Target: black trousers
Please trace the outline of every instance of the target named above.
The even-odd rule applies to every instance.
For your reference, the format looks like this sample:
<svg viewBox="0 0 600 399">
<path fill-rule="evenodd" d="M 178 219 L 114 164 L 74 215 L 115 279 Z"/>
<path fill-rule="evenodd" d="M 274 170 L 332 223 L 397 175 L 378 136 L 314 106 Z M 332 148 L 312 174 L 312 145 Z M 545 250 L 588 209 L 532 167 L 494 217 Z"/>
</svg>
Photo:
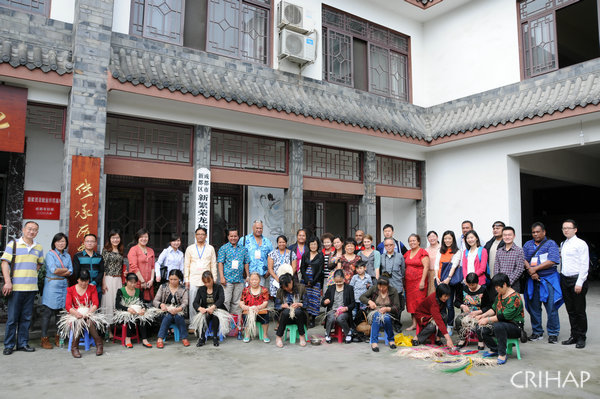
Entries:
<svg viewBox="0 0 600 399">
<path fill-rule="evenodd" d="M 568 314 L 571 328 L 571 337 L 572 337 L 578 340 L 585 340 L 587 331 L 586 298 L 585 298 L 588 288 L 588 281 L 586 280 L 583 285 L 581 293 L 575 293 L 574 288 L 577 280 L 577 276 L 569 277 L 560 274 L 560 284 L 566 309 Z"/>
<path fill-rule="evenodd" d="M 521 329 L 517 324 L 510 322 L 504 322 L 500 321 L 492 324 L 493 327 L 476 327 L 477 335 L 480 342 L 483 341 L 488 348 L 493 352 L 498 352 L 498 356 L 505 356 L 507 347 L 507 338 L 520 338 L 521 334 Z"/>
<path fill-rule="evenodd" d="M 288 324 L 296 324 L 298 328 L 298 332 L 300 336 L 305 335 L 305 326 L 307 322 L 307 316 L 304 310 L 298 307 L 295 311 L 295 315 L 294 319 L 290 319 L 290 309 L 286 308 L 280 312 L 279 324 L 276 333 L 277 337 L 284 337 L 285 329 Z"/>
<path fill-rule="evenodd" d="M 48 331 L 51 317 L 54 316 L 55 325 L 57 325 L 59 320 L 59 314 L 62 309 L 52 309 L 43 304 L 41 312 L 41 323 L 42 337 L 48 337 Z"/>
<path fill-rule="evenodd" d="M 441 332 L 434 322 L 429 322 L 426 326 L 422 328 L 417 336 L 417 339 L 420 344 L 425 344 L 432 334 L 436 334 L 437 337 L 442 337 Z M 446 307 L 444 307 L 441 312 L 442 318 L 444 323 L 448 324 L 448 312 Z M 437 335 L 436 333 L 437 330 Z"/>
<path fill-rule="evenodd" d="M 135 327 L 137 323 L 127 323 L 127 337 L 131 337 L 135 335 L 136 330 Z M 138 324 L 138 328 L 140 337 L 140 339 L 147 339 L 147 329 L 145 325 L 143 324 Z"/>
<path fill-rule="evenodd" d="M 218 335 L 220 323 L 219 322 L 219 318 L 214 315 L 215 314 L 209 314 L 207 311 L 206 316 L 206 324 L 200 336 L 201 340 L 203 337 L 204 339 L 209 323 L 211 328 L 212 332 L 213 339 L 218 339 Z"/>
</svg>

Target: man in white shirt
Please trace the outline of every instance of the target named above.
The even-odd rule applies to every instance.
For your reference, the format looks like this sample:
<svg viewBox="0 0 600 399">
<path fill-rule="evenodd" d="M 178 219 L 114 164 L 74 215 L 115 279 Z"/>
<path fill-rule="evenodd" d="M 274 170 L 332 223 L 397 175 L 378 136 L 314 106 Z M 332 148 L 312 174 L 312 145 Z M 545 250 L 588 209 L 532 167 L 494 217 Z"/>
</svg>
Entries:
<svg viewBox="0 0 600 399">
<path fill-rule="evenodd" d="M 576 236 L 577 230 L 577 225 L 574 220 L 569 219 L 563 222 L 562 231 L 566 239 L 561 246 L 561 267 L 560 284 L 566 309 L 568 313 L 571 329 L 571 334 L 569 339 L 561 343 L 564 345 L 570 345 L 575 344 L 578 349 L 584 348 L 585 346 L 587 327 L 586 304 L 585 296 L 588 289 L 587 279 L 589 267 L 589 252 L 587 244 Z"/>
<path fill-rule="evenodd" d="M 214 248 L 206 242 L 207 234 L 207 230 L 202 227 L 198 227 L 195 232 L 196 242 L 188 247 L 185 252 L 184 263 L 184 279 L 186 288 L 189 290 L 189 317 L 191 321 L 198 312 L 194 307 L 193 304 L 198 288 L 204 285 L 202 278 L 202 274 L 206 271 L 211 271 L 214 281 L 218 281 L 217 276 L 217 269 L 216 254 Z"/>
</svg>

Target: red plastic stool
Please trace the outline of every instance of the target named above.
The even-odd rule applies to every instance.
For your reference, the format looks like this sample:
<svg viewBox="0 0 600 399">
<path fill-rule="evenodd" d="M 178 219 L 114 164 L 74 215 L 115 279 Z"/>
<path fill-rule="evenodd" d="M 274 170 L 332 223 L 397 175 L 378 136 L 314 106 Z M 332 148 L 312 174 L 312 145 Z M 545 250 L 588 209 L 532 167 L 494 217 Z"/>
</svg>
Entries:
<svg viewBox="0 0 600 399">
<path fill-rule="evenodd" d="M 120 341 L 122 346 L 125 346 L 125 343 L 127 331 L 127 325 L 125 324 L 121 324 L 121 333 L 118 337 L 117 334 L 117 325 L 114 326 L 113 335 L 113 342 L 114 344 L 116 340 Z M 138 344 L 140 343 L 139 331 L 138 328 L 137 323 L 135 326 L 135 335 L 129 338 L 132 340 L 136 339 Z"/>
<path fill-rule="evenodd" d="M 343 343 L 344 341 L 344 336 L 342 328 L 336 323 L 335 322 L 334 331 L 332 335 L 331 334 L 332 337 L 337 339 L 339 343 Z"/>
<path fill-rule="evenodd" d="M 241 325 L 241 320 L 238 320 L 238 316 L 237 314 L 233 314 L 232 316 L 233 320 L 231 323 L 231 327 L 230 331 L 227 335 L 227 336 L 231 337 L 235 337 L 239 334 L 237 333 L 242 330 Z"/>
</svg>

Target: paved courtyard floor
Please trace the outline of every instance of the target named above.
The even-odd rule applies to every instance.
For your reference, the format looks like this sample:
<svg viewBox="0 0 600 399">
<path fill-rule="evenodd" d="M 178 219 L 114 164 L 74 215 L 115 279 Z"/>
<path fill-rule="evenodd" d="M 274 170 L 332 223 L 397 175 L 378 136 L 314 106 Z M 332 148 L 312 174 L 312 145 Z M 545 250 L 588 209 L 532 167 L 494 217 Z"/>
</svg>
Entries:
<svg viewBox="0 0 600 399">
<path fill-rule="evenodd" d="M 82 353 L 82 359 L 74 359 L 66 349 L 42 350 L 39 346 L 39 334 L 32 334 L 32 346 L 36 347 L 36 353 L 15 352 L 12 356 L 0 356 L 0 398 L 235 398 L 417 398 L 421 399 L 432 398 L 600 398 L 600 283 L 591 285 L 587 298 L 589 329 L 586 349 L 578 350 L 573 346 L 551 345 L 545 340 L 521 345 L 522 361 L 512 355 L 506 365 L 487 369 L 475 368 L 471 377 L 463 371 L 451 375 L 429 368 L 429 361 L 402 358 L 395 356 L 395 352 L 382 345 L 380 353 L 373 353 L 368 343 L 336 344 L 302 347 L 288 344 L 282 349 L 276 348 L 272 323 L 269 334 L 273 342 L 268 344 L 255 340 L 247 344 L 230 337 L 216 349 L 211 344 L 198 349 L 193 345 L 185 349 L 180 343 L 168 342 L 164 349 L 147 349 L 140 345 L 127 349 L 116 344 L 105 344 L 105 354 L 97 358 L 93 351 Z M 559 341 L 569 338 L 569 325 L 564 305 L 560 310 L 561 330 Z M 310 329 L 311 334 L 323 335 L 323 328 Z M 408 316 L 403 314 L 404 326 L 409 325 Z M 530 328 L 526 313 L 528 333 Z M 4 335 L 4 324 L 0 333 Z"/>
</svg>

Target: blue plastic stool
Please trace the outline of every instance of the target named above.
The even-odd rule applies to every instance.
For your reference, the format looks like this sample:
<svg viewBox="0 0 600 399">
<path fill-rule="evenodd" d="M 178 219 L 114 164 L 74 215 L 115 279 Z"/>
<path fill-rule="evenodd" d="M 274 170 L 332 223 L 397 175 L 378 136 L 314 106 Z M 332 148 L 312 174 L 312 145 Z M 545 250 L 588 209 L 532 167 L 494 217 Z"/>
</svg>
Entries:
<svg viewBox="0 0 600 399">
<path fill-rule="evenodd" d="M 384 342 L 386 346 L 389 345 L 389 340 L 388 342 L 386 334 L 384 330 L 380 330 L 379 333 L 378 337 L 378 341 L 384 341 Z"/>
<path fill-rule="evenodd" d="M 174 340 L 175 342 L 179 342 L 180 340 L 180 332 L 176 324 L 174 323 L 169 326 L 170 329 L 173 329 Z"/>
<path fill-rule="evenodd" d="M 89 334 L 87 330 L 84 330 L 84 337 L 80 339 L 79 344 L 79 346 L 83 344 L 85 348 L 85 351 L 89 351 L 91 346 L 95 346 L 95 344 L 94 340 L 90 339 Z M 68 347 L 68 351 L 71 351 L 73 338 L 73 331 L 71 331 L 70 334 L 69 342 Z"/>
<path fill-rule="evenodd" d="M 284 340 L 288 339 L 288 333 L 289 335 L 289 341 L 291 344 L 295 344 L 297 338 L 299 338 L 298 328 L 296 324 L 290 324 L 286 325 L 284 336 Z M 309 330 L 308 329 L 306 325 L 305 328 L 305 332 Z"/>
<path fill-rule="evenodd" d="M 212 321 L 208 323 L 208 326 L 205 333 L 205 338 L 208 339 L 209 337 L 213 337 L 212 328 Z M 223 335 L 219 333 L 218 335 L 219 341 L 223 341 L 224 340 L 224 336 Z"/>
</svg>

